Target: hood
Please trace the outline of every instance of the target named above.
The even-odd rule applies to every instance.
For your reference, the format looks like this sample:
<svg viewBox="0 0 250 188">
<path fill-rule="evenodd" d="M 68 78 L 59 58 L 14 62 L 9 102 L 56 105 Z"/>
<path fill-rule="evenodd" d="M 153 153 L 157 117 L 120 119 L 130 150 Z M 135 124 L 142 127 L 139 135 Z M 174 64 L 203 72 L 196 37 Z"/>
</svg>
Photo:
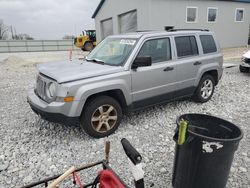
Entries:
<svg viewBox="0 0 250 188">
<path fill-rule="evenodd" d="M 250 49 L 249 51 L 243 54 L 243 57 L 246 58 L 250 59 Z"/>
<path fill-rule="evenodd" d="M 37 67 L 40 73 L 41 73 L 51 78 L 56 80 L 59 83 L 67 82 L 76 80 L 89 78 L 103 75 L 110 74 L 123 71 L 124 69 L 123 67 L 117 66 L 104 65 L 91 62 L 89 62 L 81 60 L 73 60 L 71 61 L 67 60 L 69 61 L 51 62 L 52 63 L 39 64 Z"/>
</svg>

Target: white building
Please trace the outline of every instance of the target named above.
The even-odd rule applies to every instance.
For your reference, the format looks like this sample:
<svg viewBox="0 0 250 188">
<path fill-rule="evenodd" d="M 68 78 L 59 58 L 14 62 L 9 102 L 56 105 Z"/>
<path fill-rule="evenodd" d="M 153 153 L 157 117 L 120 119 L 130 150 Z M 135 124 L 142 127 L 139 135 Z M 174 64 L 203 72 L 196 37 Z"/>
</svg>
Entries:
<svg viewBox="0 0 250 188">
<path fill-rule="evenodd" d="M 215 0 L 125 0 L 101 0 L 92 17 L 95 19 L 95 23 L 97 34 L 97 42 L 109 35 L 136 31 L 141 30 L 167 30 L 172 28 L 179 29 L 208 29 L 214 31 L 222 47 L 231 47 L 247 45 L 250 35 L 250 0 L 233 0 L 229 1 Z"/>
</svg>

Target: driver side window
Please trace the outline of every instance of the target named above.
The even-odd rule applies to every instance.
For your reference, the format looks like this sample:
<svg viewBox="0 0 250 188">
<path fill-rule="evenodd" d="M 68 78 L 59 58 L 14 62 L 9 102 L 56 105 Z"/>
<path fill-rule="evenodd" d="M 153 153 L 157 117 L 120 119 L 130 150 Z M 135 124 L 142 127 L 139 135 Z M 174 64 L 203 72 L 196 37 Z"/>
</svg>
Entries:
<svg viewBox="0 0 250 188">
<path fill-rule="evenodd" d="M 170 42 L 169 38 L 163 38 L 159 39 L 154 39 L 146 41 L 143 45 L 137 57 L 151 57 L 152 59 L 152 63 L 164 62 L 165 61 L 171 60 L 171 49 Z"/>
</svg>

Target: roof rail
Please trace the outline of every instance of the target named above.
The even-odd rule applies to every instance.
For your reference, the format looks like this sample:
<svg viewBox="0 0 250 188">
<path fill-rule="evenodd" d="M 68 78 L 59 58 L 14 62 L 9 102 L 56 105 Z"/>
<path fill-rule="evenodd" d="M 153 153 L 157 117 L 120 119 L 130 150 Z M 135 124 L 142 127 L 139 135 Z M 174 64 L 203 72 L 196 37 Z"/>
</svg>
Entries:
<svg viewBox="0 0 250 188">
<path fill-rule="evenodd" d="M 167 32 L 181 31 L 210 31 L 207 29 L 171 29 L 167 30 Z"/>
</svg>

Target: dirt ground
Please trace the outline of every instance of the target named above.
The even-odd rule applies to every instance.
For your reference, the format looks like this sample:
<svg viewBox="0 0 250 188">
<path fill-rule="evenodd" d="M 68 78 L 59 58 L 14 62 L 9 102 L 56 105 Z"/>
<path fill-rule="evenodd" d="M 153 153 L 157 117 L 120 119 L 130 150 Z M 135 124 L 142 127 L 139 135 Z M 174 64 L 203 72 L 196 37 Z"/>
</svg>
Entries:
<svg viewBox="0 0 250 188">
<path fill-rule="evenodd" d="M 41 63 L 45 63 L 53 61 L 57 61 L 69 59 L 70 57 L 70 51 L 54 51 L 52 52 L 36 52 L 12 53 L 0 53 L 0 62 L 3 63 L 9 63 L 9 65 L 13 68 L 18 68 L 24 66 L 32 66 Z M 84 52 L 80 50 L 76 50 L 72 52 L 72 59 L 84 58 L 88 53 L 89 52 Z"/>
</svg>

